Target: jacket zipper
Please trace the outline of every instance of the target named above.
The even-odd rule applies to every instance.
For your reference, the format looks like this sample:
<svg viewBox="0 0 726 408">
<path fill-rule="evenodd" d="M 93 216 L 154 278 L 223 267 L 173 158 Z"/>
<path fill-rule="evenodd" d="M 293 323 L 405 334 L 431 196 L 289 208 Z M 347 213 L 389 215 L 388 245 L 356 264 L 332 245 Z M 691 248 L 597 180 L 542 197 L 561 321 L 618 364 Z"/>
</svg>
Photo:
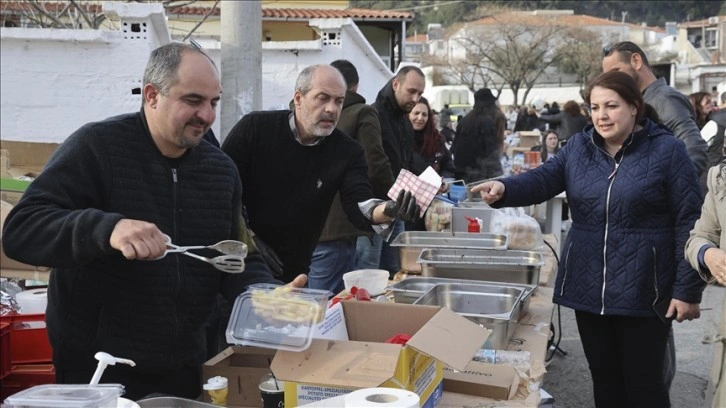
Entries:
<svg viewBox="0 0 726 408">
<path fill-rule="evenodd" d="M 172 184 L 172 200 L 173 218 L 172 216 L 173 233 L 174 239 L 178 238 L 176 234 L 177 232 L 177 226 L 178 198 L 177 200 L 178 177 L 176 168 L 171 168 Z M 178 306 L 178 299 L 180 295 L 180 287 L 181 275 L 180 270 L 181 266 L 180 257 L 176 255 L 176 274 L 175 291 L 177 302 L 174 303 L 174 322 L 175 338 L 179 339 L 179 322 L 177 306 Z M 172 357 L 176 360 L 176 356 Z"/>
<path fill-rule="evenodd" d="M 605 217 L 606 221 L 604 234 L 603 257 L 603 269 L 602 273 L 603 283 L 601 293 L 601 297 L 602 305 L 600 314 L 604 316 L 605 306 L 606 274 L 607 270 L 607 242 L 609 231 L 609 209 L 612 186 L 619 167 L 624 157 L 626 146 L 623 146 L 620 161 L 614 159 L 615 165 L 613 172 L 608 177 L 609 182 L 607 191 L 606 200 Z"/>
<path fill-rule="evenodd" d="M 656 297 L 653 303 L 653 307 L 658 302 L 660 297 L 659 294 L 658 284 L 657 273 L 657 265 L 656 260 L 657 252 L 655 247 L 652 248 L 653 256 L 653 271 L 654 287 L 656 295 Z"/>
<path fill-rule="evenodd" d="M 568 271 L 569 257 L 572 246 L 571 242 L 567 250 L 565 261 L 565 269 L 562 283 L 561 287 L 560 296 L 563 296 L 564 292 L 564 289 L 569 270 Z"/>
</svg>

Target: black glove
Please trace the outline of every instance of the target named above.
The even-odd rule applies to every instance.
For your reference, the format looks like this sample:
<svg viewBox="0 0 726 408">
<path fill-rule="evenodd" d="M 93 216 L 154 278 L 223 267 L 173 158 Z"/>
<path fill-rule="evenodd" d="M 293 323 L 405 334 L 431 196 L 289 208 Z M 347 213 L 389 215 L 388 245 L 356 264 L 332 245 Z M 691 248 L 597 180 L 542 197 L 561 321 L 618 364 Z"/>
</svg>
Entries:
<svg viewBox="0 0 726 408">
<path fill-rule="evenodd" d="M 421 218 L 419 217 L 420 211 L 420 207 L 411 193 L 411 192 L 401 189 L 395 201 L 388 201 L 383 211 L 384 215 L 394 218 L 399 217 L 410 222 L 416 222 Z"/>
</svg>

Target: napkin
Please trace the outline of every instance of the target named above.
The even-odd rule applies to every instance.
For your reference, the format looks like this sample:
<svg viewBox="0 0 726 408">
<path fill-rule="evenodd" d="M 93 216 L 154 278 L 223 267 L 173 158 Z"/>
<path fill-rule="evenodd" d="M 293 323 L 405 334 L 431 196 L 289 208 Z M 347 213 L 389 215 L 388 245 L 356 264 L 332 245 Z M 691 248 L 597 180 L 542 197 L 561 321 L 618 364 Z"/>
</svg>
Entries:
<svg viewBox="0 0 726 408">
<path fill-rule="evenodd" d="M 402 169 L 399 174 L 394 184 L 388 192 L 388 197 L 395 200 L 402 189 L 411 192 L 420 208 L 420 217 L 423 218 L 425 212 L 440 188 L 442 180 L 436 171 L 429 166 L 421 175 L 417 176 L 408 170 Z"/>
</svg>

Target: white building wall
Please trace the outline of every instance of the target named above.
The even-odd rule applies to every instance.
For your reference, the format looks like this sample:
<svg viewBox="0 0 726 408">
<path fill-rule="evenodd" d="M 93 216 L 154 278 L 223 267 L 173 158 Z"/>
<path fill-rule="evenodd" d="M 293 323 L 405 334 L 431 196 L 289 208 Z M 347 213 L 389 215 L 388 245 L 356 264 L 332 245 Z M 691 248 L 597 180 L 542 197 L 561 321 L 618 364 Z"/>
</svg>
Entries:
<svg viewBox="0 0 726 408">
<path fill-rule="evenodd" d="M 0 28 L 0 59 L 0 136 L 4 140 L 59 143 L 84 124 L 124 113 L 136 111 L 141 107 L 141 94 L 132 94 L 132 89 L 141 87 L 144 68 L 153 49 L 169 41 L 168 31 L 162 14 L 148 8 L 159 4 L 112 3 L 109 7 L 114 8 L 121 23 L 121 31 Z M 311 25 L 322 32 L 336 33 L 336 39 L 294 42 L 264 42 L 262 63 L 263 85 L 263 108 L 286 106 L 292 98 L 297 75 L 306 66 L 320 63 L 327 64 L 336 59 L 348 59 L 358 68 L 360 79 L 359 93 L 372 103 L 378 91 L 393 75 L 353 22 L 349 19 L 323 19 L 311 21 Z M 220 59 L 220 46 L 218 41 L 208 41 L 201 43 L 219 67 Z M 146 23 L 146 31 L 130 33 L 122 31 L 133 23 Z M 212 127 L 215 133 L 220 139 L 218 119 Z"/>
<path fill-rule="evenodd" d="M 130 8 L 134 11 L 129 17 L 123 13 L 128 7 L 119 7 L 119 14 L 109 13 L 121 19 L 121 31 L 0 28 L 0 90 L 0 137 L 4 140 L 39 142 L 61 142 L 74 131 L 86 123 L 100 120 L 123 113 L 138 110 L 141 104 L 141 94 L 132 94 L 132 89 L 141 87 L 144 66 L 152 49 L 170 40 L 165 26 L 156 28 L 164 11 L 161 4 L 145 4 Z M 130 32 L 131 24 L 138 24 L 139 32 Z M 120 2 L 117 6 L 126 6 Z"/>
</svg>

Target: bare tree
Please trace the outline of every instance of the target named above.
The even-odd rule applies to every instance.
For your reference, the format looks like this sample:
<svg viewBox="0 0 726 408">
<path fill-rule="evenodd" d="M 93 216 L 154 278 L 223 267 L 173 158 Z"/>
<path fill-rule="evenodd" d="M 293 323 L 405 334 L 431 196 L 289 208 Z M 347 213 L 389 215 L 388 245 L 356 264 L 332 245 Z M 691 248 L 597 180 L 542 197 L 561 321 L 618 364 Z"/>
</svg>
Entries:
<svg viewBox="0 0 726 408">
<path fill-rule="evenodd" d="M 0 11 L 2 15 L 3 25 L 8 26 L 22 25 L 43 28 L 78 29 L 99 29 L 106 19 L 101 2 L 94 2 L 73 0 L 61 1 L 20 0 L 16 1 L 0 1 Z M 218 6 L 219 0 L 210 6 L 201 6 L 206 8 L 203 18 L 184 36 L 185 41 L 212 15 L 219 15 L 220 11 Z M 172 12 L 183 7 L 193 5 L 199 0 L 165 0 L 161 2 L 165 9 Z M 159 2 L 155 0 L 125 0 L 140 3 Z"/>
<path fill-rule="evenodd" d="M 580 85 L 580 89 L 584 89 L 591 79 L 601 72 L 602 48 L 602 39 L 600 35 L 590 30 L 578 28 L 573 28 L 566 30 L 563 39 L 563 43 L 559 48 L 558 52 L 561 58 L 553 65 L 563 73 L 576 75 L 577 81 Z"/>
<path fill-rule="evenodd" d="M 21 0 L 13 2 L 2 2 L 1 10 L 6 24 L 9 20 L 7 16 L 18 15 L 18 23 L 22 18 L 30 25 L 45 28 L 61 28 L 78 29 L 83 28 L 98 29 L 106 18 L 102 11 L 101 4 L 87 3 L 72 0 L 60 2 L 56 1 Z"/>
<path fill-rule="evenodd" d="M 557 47 L 561 42 L 564 29 L 551 20 L 522 13 L 506 13 L 488 17 L 486 24 L 471 25 L 455 39 L 465 50 L 466 56 L 463 63 L 471 73 L 477 73 L 481 77 L 488 77 L 494 83 L 509 86 L 514 95 L 514 104 L 518 104 L 518 91 L 524 89 L 523 99 L 526 103 L 529 92 L 543 73 L 562 58 Z"/>
</svg>

